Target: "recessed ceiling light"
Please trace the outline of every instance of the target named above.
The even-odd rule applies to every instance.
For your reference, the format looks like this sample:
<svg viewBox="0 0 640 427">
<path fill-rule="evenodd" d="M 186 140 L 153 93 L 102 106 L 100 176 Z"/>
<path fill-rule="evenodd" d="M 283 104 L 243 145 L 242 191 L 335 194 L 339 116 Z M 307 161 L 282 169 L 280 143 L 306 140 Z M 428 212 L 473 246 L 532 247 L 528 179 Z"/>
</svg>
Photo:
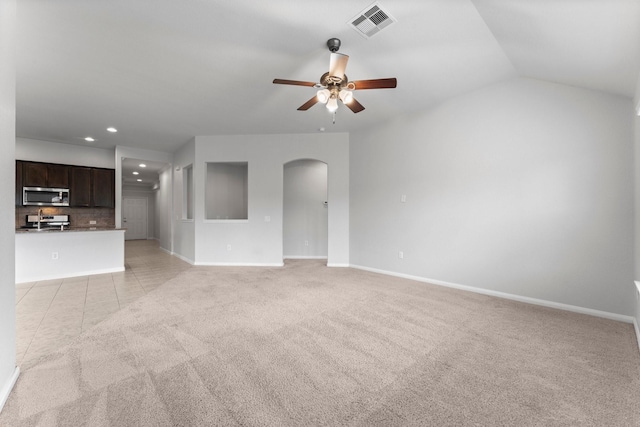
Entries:
<svg viewBox="0 0 640 427">
<path fill-rule="evenodd" d="M 142 182 L 142 179 L 137 179 L 137 182 Z"/>
<path fill-rule="evenodd" d="M 133 173 L 133 175 L 139 175 L 139 172 L 135 171 L 131 173 Z"/>
<path fill-rule="evenodd" d="M 108 127 L 110 128 L 105 129 L 109 132 L 113 133 L 117 132 L 117 129 L 113 127 Z"/>
<path fill-rule="evenodd" d="M 85 139 L 84 137 L 85 141 L 90 142 L 94 142 L 95 140 L 94 138 L 90 137 L 85 137 Z"/>
<path fill-rule="evenodd" d="M 142 162 L 139 166 L 139 167 L 144 168 L 146 167 L 146 164 L 142 164 Z"/>
</svg>

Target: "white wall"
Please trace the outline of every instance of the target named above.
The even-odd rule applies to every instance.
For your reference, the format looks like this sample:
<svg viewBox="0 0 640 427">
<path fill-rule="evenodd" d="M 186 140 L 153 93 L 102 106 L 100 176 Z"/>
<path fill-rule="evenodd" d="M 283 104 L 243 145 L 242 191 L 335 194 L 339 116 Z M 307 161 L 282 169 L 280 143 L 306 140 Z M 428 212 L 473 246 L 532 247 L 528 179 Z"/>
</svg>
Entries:
<svg viewBox="0 0 640 427">
<path fill-rule="evenodd" d="M 23 160 L 94 167 L 115 169 L 114 149 L 109 150 L 94 147 L 57 143 L 58 142 L 45 141 L 22 138 L 16 138 L 15 143 L 16 149 L 15 158 L 19 160 Z"/>
<path fill-rule="evenodd" d="M 328 193 L 329 211 L 328 216 L 328 265 L 333 266 L 349 265 L 349 150 L 349 138 L 346 133 L 317 134 L 289 135 L 201 136 L 196 138 L 194 172 L 196 199 L 195 216 L 196 264 L 226 264 L 281 265 L 283 257 L 283 165 L 293 160 L 304 159 L 316 159 L 328 164 Z M 205 206 L 204 198 L 205 162 L 248 162 L 248 221 L 204 221 Z M 231 251 L 226 250 L 231 244 Z"/>
<path fill-rule="evenodd" d="M 124 230 L 113 230 L 97 231 L 74 231 L 37 233 L 25 232 L 15 234 L 16 279 L 16 283 L 33 282 L 44 280 L 109 273 L 124 271 Z M 52 253 L 56 253 L 57 258 L 52 260 Z"/>
<path fill-rule="evenodd" d="M 627 316 L 634 314 L 633 273 L 633 143 L 632 103 L 629 99 L 528 79 L 515 79 L 449 101 L 437 108 L 366 131 L 351 134 L 351 261 L 353 265 L 494 291 Z M 400 203 L 404 193 L 407 203 Z"/>
<path fill-rule="evenodd" d="M 15 56 L 16 0 L 0 0 L 0 65 L 0 124 L 0 149 L 2 153 L 0 157 L 0 180 L 5 184 L 0 187 L 0 199 L 3 203 L 0 213 L 0 270 L 2 274 L 0 278 L 0 412 L 20 371 L 16 366 L 16 322 L 15 299 L 15 270 L 14 217 L 15 165 L 15 121 L 16 117 L 15 100 L 15 75 L 16 65 Z"/>
<path fill-rule="evenodd" d="M 284 169 L 283 249 L 285 258 L 327 258 L 327 249 L 328 205 L 324 203 L 327 199 L 327 164 L 314 160 L 298 160 L 285 164 Z"/>
<path fill-rule="evenodd" d="M 193 219 L 183 219 L 186 208 L 184 205 L 186 198 L 183 192 L 184 188 L 183 173 L 185 167 L 192 165 L 192 179 L 196 180 L 195 165 L 195 139 L 182 146 L 179 150 L 174 153 L 173 183 L 173 220 L 174 224 L 173 247 L 173 252 L 182 258 L 192 263 L 195 262 L 196 257 L 195 238 L 195 225 Z M 197 207 L 197 199 L 203 197 L 203 193 L 199 193 L 194 191 L 195 203 Z"/>
<path fill-rule="evenodd" d="M 130 198 L 143 198 L 147 200 L 147 235 L 149 239 L 158 238 L 160 237 L 156 233 L 157 228 L 156 225 L 156 190 L 148 190 L 137 188 L 133 186 L 123 186 L 122 198 L 132 197 Z"/>
</svg>

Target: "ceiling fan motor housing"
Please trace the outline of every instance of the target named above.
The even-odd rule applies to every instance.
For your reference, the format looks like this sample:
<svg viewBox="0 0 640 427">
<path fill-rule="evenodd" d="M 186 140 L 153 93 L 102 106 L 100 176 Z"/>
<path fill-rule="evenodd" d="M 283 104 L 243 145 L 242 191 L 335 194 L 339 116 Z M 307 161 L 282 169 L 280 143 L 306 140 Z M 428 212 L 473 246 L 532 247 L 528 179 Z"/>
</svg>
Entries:
<svg viewBox="0 0 640 427">
<path fill-rule="evenodd" d="M 341 45 L 341 43 L 340 39 L 336 38 L 332 38 L 327 41 L 327 45 L 330 51 L 333 52 L 337 52 L 339 49 Z"/>
</svg>

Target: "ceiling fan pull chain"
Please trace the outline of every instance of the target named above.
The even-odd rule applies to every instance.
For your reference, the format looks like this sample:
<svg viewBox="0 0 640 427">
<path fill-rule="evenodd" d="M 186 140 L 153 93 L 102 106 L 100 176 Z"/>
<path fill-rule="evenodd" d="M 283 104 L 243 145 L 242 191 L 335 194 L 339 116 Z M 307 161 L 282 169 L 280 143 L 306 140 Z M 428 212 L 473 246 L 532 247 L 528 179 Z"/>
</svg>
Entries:
<svg viewBox="0 0 640 427">
<path fill-rule="evenodd" d="M 335 126 L 336 120 L 336 113 L 334 110 L 333 115 L 333 123 Z"/>
</svg>

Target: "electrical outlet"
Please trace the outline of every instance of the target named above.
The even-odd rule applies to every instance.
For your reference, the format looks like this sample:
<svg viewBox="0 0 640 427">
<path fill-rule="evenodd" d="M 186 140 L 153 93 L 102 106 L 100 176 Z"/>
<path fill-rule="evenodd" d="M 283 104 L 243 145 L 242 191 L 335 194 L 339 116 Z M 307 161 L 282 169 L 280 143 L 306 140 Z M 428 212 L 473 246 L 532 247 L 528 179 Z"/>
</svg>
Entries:
<svg viewBox="0 0 640 427">
<path fill-rule="evenodd" d="M 271 217 L 269 216 L 265 216 L 264 219 L 265 222 L 269 222 L 271 221 Z"/>
<path fill-rule="evenodd" d="M 399 251 L 398 255 L 399 259 L 403 259 L 404 258 L 404 254 L 403 251 Z"/>
<path fill-rule="evenodd" d="M 95 220 L 90 220 L 89 223 L 91 225 L 96 225 L 97 223 L 97 221 Z"/>
<path fill-rule="evenodd" d="M 401 196 L 401 200 L 399 200 L 403 203 L 406 203 L 407 196 L 404 194 L 402 195 Z"/>
<path fill-rule="evenodd" d="M 232 249 L 231 244 L 227 244 L 227 251 L 231 251 Z"/>
<path fill-rule="evenodd" d="M 51 257 L 52 260 L 57 260 L 59 258 L 58 253 L 59 252 L 52 252 Z"/>
<path fill-rule="evenodd" d="M 309 246 L 309 244 L 308 240 L 305 240 L 304 242 L 305 246 Z"/>
</svg>

